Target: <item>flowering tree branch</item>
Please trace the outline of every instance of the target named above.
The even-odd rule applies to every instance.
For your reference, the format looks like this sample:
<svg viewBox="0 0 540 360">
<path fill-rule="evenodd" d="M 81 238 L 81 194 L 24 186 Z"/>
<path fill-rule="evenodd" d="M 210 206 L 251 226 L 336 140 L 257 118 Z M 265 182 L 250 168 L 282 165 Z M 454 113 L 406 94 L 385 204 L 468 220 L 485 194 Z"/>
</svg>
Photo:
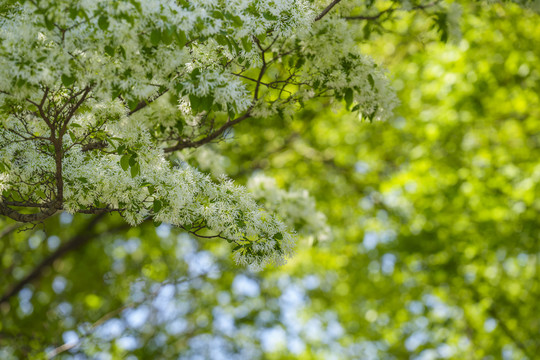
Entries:
<svg viewBox="0 0 540 360">
<path fill-rule="evenodd" d="M 264 211 L 246 190 L 225 179 L 216 182 L 190 166 L 175 166 L 168 154 L 217 141 L 235 126 L 249 118 L 289 117 L 308 101 L 322 96 L 345 102 L 346 107 L 371 119 L 384 119 L 390 115 L 397 102 L 386 76 L 371 59 L 359 53 L 355 47 L 343 47 L 349 36 L 339 19 L 313 23 L 317 9 L 303 0 L 284 1 L 278 6 L 259 0 L 217 6 L 206 1 L 174 2 L 162 1 L 160 7 L 136 0 L 125 2 L 118 8 L 107 6 L 105 0 L 85 5 L 62 0 L 48 3 L 28 1 L 7 10 L 0 33 L 0 214 L 20 222 L 41 222 L 59 211 L 90 214 L 118 211 L 130 225 L 137 225 L 149 216 L 157 223 L 166 222 L 184 229 L 201 222 L 213 233 L 233 244 L 236 262 L 263 266 L 268 263 L 282 263 L 292 254 L 293 234 L 278 217 Z M 333 1 L 316 19 L 324 17 L 339 1 Z"/>
</svg>

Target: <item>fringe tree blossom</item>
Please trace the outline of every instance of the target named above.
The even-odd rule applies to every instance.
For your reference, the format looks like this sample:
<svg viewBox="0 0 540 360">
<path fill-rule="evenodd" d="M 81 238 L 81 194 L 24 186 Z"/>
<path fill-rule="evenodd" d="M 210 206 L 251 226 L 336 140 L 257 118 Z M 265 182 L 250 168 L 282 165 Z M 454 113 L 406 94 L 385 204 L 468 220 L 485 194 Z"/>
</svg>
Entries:
<svg viewBox="0 0 540 360">
<path fill-rule="evenodd" d="M 312 217 L 307 228 L 320 233 L 325 219 L 315 211 L 313 201 L 304 193 L 286 193 L 269 181 L 256 178 L 249 183 L 258 198 L 275 197 L 264 210 L 246 188 L 234 185 L 227 177 L 215 182 L 198 170 L 185 164 L 172 164 L 170 154 L 185 149 L 193 149 L 218 140 L 239 122 L 272 116 L 290 116 L 308 100 L 323 96 L 345 101 L 346 106 L 370 119 L 387 119 L 397 102 L 383 71 L 370 59 L 358 52 L 348 34 L 346 21 L 336 16 L 320 17 L 320 5 L 304 0 L 176 0 L 69 1 L 63 0 L 0 2 L 0 214 L 21 222 L 39 222 L 60 211 L 83 213 L 119 212 L 129 224 L 136 225 L 148 218 L 172 224 L 200 237 L 218 237 L 231 242 L 236 262 L 261 267 L 269 263 L 281 264 L 293 253 L 294 233 L 278 217 L 286 218 L 288 225 L 297 226 L 296 219 Z M 289 209 L 283 203 L 295 204 Z"/>
</svg>

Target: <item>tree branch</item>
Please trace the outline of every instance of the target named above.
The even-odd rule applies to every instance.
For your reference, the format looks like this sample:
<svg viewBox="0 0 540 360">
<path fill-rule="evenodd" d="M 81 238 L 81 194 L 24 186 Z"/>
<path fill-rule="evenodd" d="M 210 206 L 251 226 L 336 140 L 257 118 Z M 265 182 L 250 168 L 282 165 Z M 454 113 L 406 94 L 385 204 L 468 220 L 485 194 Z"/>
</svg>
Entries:
<svg viewBox="0 0 540 360">
<path fill-rule="evenodd" d="M 236 119 L 227 122 L 217 130 L 211 133 L 207 136 L 199 140 L 195 141 L 189 141 L 191 140 L 184 141 L 180 141 L 175 145 L 164 149 L 165 154 L 186 148 L 197 148 L 214 140 L 223 134 L 228 129 L 246 119 L 251 117 L 250 108 L 245 114 L 241 116 Z"/>
<path fill-rule="evenodd" d="M 341 0 L 335 0 L 327 6 L 315 19 L 315 21 L 318 21 L 322 19 L 334 6 L 338 4 Z"/>
<path fill-rule="evenodd" d="M 96 216 L 74 236 L 57 249 L 57 250 L 41 261 L 31 272 L 5 292 L 0 299 L 0 304 L 7 302 L 12 297 L 18 293 L 24 286 L 40 278 L 46 269 L 50 267 L 56 260 L 62 257 L 66 254 L 79 248 L 85 244 L 95 236 L 94 229 L 96 225 L 103 217 L 106 213 L 102 212 Z M 107 231 L 109 232 L 113 232 L 124 229 L 129 227 L 129 224 L 125 223 Z"/>
<path fill-rule="evenodd" d="M 166 93 L 167 93 L 168 89 L 165 90 L 157 94 L 158 95 L 151 100 L 144 100 L 138 103 L 136 107 L 128 113 L 128 116 L 130 116 L 135 113 L 145 108 L 150 104 L 159 98 Z"/>
<path fill-rule="evenodd" d="M 40 212 L 32 214 L 22 214 L 17 211 L 12 209 L 0 201 L 0 214 L 8 217 L 16 221 L 25 223 L 29 223 L 42 221 L 54 215 L 60 209 L 54 206 L 48 208 Z"/>
</svg>

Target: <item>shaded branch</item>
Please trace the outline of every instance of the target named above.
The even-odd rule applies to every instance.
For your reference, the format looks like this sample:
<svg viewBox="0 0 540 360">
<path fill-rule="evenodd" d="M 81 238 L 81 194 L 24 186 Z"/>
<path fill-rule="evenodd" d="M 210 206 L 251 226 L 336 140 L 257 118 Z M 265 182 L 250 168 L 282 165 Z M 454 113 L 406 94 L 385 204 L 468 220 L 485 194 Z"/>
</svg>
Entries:
<svg viewBox="0 0 540 360">
<path fill-rule="evenodd" d="M 334 6 L 338 4 L 341 0 L 335 0 L 327 6 L 315 19 L 315 21 L 318 21 L 322 19 Z"/>
<path fill-rule="evenodd" d="M 42 221 L 54 215 L 56 212 L 60 210 L 57 206 L 52 206 L 44 210 L 37 213 L 29 214 L 23 214 L 11 208 L 4 204 L 5 203 L 0 202 L 0 214 L 8 217 L 16 221 L 24 223 L 29 223 Z"/>
<path fill-rule="evenodd" d="M 167 93 L 168 89 L 165 90 L 161 92 L 151 100 L 146 100 L 140 101 L 134 109 L 128 112 L 128 116 L 130 116 L 135 113 L 145 108 L 150 104 L 159 98 L 166 93 Z"/>
<path fill-rule="evenodd" d="M 104 140 L 103 141 L 99 141 L 93 142 L 88 143 L 82 146 L 82 151 L 85 152 L 93 150 L 98 149 L 100 150 L 108 147 L 108 142 Z"/>
<path fill-rule="evenodd" d="M 93 218 L 73 237 L 62 245 L 55 251 L 35 266 L 33 270 L 6 291 L 0 299 L 0 304 L 6 302 L 20 291 L 25 286 L 41 278 L 45 270 L 52 266 L 55 261 L 70 252 L 76 250 L 85 244 L 95 236 L 94 228 L 99 221 L 104 217 L 105 213 L 103 212 Z M 129 228 L 129 224 L 125 223 L 107 231 L 109 232 L 113 232 L 124 229 Z"/>
<path fill-rule="evenodd" d="M 225 124 L 215 131 L 211 133 L 205 137 L 201 139 L 196 141 L 186 140 L 181 140 L 175 145 L 164 149 L 165 154 L 186 148 L 197 148 L 212 141 L 216 139 L 224 133 L 230 128 L 244 120 L 251 117 L 250 108 L 245 114 L 231 121 L 226 122 Z"/>
</svg>

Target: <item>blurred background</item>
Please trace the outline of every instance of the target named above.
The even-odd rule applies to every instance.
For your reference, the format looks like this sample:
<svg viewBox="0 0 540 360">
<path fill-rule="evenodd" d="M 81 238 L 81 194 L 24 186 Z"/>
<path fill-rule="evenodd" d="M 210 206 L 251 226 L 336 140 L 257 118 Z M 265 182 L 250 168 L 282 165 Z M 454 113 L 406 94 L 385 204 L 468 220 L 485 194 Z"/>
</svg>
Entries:
<svg viewBox="0 0 540 360">
<path fill-rule="evenodd" d="M 365 122 L 339 104 L 319 102 L 288 118 L 243 122 L 224 141 L 182 155 L 181 159 L 217 176 L 223 172 L 244 185 L 267 181 L 310 211 L 318 211 L 312 222 L 293 224 L 300 230 L 296 256 L 284 267 L 255 272 L 234 265 L 228 243 L 194 238 L 169 226 L 148 224 L 131 229 L 118 217 L 108 215 L 100 219 L 62 214 L 38 226 L 24 230 L 0 219 L 0 294 L 10 297 L 0 304 L 0 359 L 58 357 L 78 359 L 534 359 L 540 357 L 540 18 L 536 12 L 513 4 L 464 2 L 446 13 L 424 11 L 398 12 L 373 20 L 351 21 L 351 31 L 358 32 L 358 46 L 386 68 L 401 101 L 395 117 L 388 122 Z"/>
</svg>

